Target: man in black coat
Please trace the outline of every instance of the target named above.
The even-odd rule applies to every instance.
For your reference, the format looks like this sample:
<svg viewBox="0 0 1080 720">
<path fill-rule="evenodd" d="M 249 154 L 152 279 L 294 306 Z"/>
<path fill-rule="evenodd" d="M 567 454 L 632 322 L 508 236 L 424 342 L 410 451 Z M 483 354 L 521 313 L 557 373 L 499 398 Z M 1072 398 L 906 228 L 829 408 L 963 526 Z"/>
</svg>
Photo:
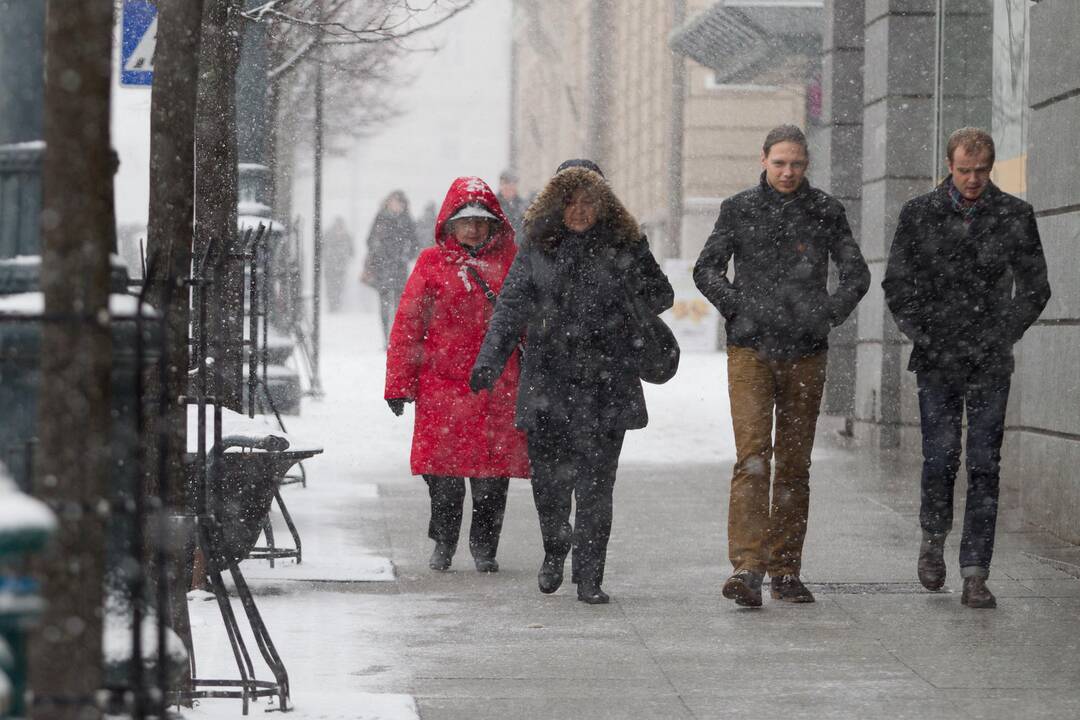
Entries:
<svg viewBox="0 0 1080 720">
<path fill-rule="evenodd" d="M 694 268 L 695 284 L 726 319 L 729 392 L 737 455 L 731 486 L 728 528 L 729 558 L 735 571 L 723 586 L 723 595 L 743 606 L 760 607 L 764 572 L 770 573 L 772 598 L 790 602 L 813 602 L 814 598 L 799 578 L 808 515 L 810 458 L 825 376 L 828 331 L 845 320 L 869 287 L 870 273 L 852 234 L 842 204 L 805 181 L 808 157 L 805 135 L 795 126 L 781 126 L 768 133 L 763 148 L 760 184 L 724 200 L 714 228 Z M 828 264 L 831 258 L 839 272 L 839 284 L 833 295 L 827 292 Z M 727 278 L 728 263 L 735 260 L 734 279 Z M 775 481 L 771 479 L 770 460 L 775 451 Z"/>
<path fill-rule="evenodd" d="M 498 190 L 496 196 L 503 211 L 515 231 L 516 239 L 520 244 L 523 227 L 524 214 L 528 203 L 519 193 L 518 188 L 519 179 L 517 173 L 510 169 L 506 169 L 499 176 Z"/>
<path fill-rule="evenodd" d="M 923 536 L 918 565 L 919 579 L 927 589 L 938 590 L 945 582 L 944 541 L 953 521 L 953 489 L 961 452 L 962 419 L 966 405 L 968 426 L 966 457 L 968 487 L 960 555 L 964 605 L 978 608 L 995 607 L 996 600 L 986 585 L 993 550 L 997 512 L 1000 454 L 1013 360 L 1012 347 L 1037 318 L 1050 297 L 1047 270 L 1033 210 L 1029 204 L 1000 190 L 989 180 L 996 152 L 990 134 L 975 127 L 954 131 L 946 146 L 950 174 L 935 190 L 905 203 L 900 215 L 883 283 L 886 299 L 899 328 L 914 344 L 908 367 L 917 377 L 924 456 L 920 520 Z"/>
</svg>

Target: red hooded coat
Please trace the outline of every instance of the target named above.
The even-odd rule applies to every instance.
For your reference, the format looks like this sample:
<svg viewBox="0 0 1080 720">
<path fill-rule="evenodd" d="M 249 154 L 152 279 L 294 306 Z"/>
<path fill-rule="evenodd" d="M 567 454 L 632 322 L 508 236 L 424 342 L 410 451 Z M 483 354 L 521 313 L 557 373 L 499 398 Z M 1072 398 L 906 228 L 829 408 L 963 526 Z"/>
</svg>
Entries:
<svg viewBox="0 0 1080 720">
<path fill-rule="evenodd" d="M 491 392 L 472 393 L 468 385 L 470 372 L 492 316 L 492 305 L 465 266 L 471 266 L 495 293 L 499 292 L 516 252 L 513 231 L 491 189 L 477 177 L 460 177 L 451 184 L 434 227 L 436 244 L 421 251 L 401 297 L 388 343 L 385 399 L 404 398 L 415 400 L 416 410 L 410 469 L 415 474 L 473 477 L 530 477 L 525 435 L 513 426 L 520 363 L 516 350 Z M 472 256 L 448 233 L 447 220 L 467 203 L 479 203 L 499 219 L 499 226 L 488 243 Z"/>
</svg>

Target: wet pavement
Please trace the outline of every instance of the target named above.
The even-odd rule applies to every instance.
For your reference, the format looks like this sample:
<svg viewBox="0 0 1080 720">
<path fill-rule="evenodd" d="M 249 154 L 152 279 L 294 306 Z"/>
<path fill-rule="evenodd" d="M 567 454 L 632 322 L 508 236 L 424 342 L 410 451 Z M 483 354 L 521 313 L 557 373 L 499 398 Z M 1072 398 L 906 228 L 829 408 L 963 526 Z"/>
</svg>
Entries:
<svg viewBox="0 0 1080 720">
<path fill-rule="evenodd" d="M 392 560 L 398 573 L 395 582 L 318 586 L 366 621 L 335 641 L 365 645 L 363 666 L 338 668 L 357 692 L 412 694 L 423 720 L 570 718 L 734 718 L 744 714 L 780 718 L 997 719 L 1080 718 L 1080 550 L 1023 521 L 1015 492 L 1003 492 L 997 550 L 989 584 L 1000 600 L 997 610 L 972 610 L 959 605 L 958 531 L 949 537 L 947 589 L 934 594 L 916 582 L 918 466 L 911 458 L 889 457 L 862 447 L 847 448 L 824 420 L 812 470 L 812 501 L 802 577 L 818 595 L 814 605 L 789 605 L 766 599 L 763 609 L 740 609 L 718 592 L 728 572 L 725 537 L 730 461 L 649 462 L 648 453 L 634 452 L 621 466 L 615 490 L 615 518 L 604 589 L 613 596 L 610 606 L 588 606 L 577 601 L 570 580 L 553 596 L 539 594 L 535 576 L 543 554 L 528 482 L 512 480 L 497 574 L 476 573 L 467 549 L 468 515 L 451 573 L 435 573 L 426 567 L 432 544 L 426 537 L 428 500 L 425 484 L 397 467 L 356 462 L 339 481 L 377 484 L 379 495 L 352 504 L 348 531 L 357 543 Z M 379 377 L 357 380 L 364 392 L 377 392 Z M 957 488 L 959 519 L 964 493 Z M 332 612 L 323 617 L 333 633 Z M 705 360 L 721 367 L 720 355 Z"/>
<path fill-rule="evenodd" d="M 814 464 L 811 518 L 803 577 L 818 594 L 816 604 L 795 606 L 767 600 L 762 610 L 742 609 L 718 596 L 727 569 L 724 540 L 729 467 L 624 465 L 616 487 L 616 513 L 605 587 L 614 600 L 607 607 L 577 603 L 570 583 L 550 597 L 537 592 L 535 576 L 542 554 L 530 493 L 524 481 L 513 484 L 497 575 L 476 574 L 464 541 L 451 573 L 437 574 L 427 570 L 426 490 L 417 480 L 383 481 L 379 517 L 366 518 L 383 528 L 382 548 L 399 569 L 394 602 L 410 620 L 396 639 L 409 683 L 374 689 L 413 694 L 424 720 L 502 718 L 732 718 L 744 712 L 789 718 L 1080 718 L 1080 580 L 1037 558 L 1080 559 L 1079 551 L 1022 522 L 1006 496 L 990 586 L 1000 599 L 997 610 L 972 610 L 960 606 L 956 542 L 949 542 L 949 579 L 945 593 L 923 592 L 914 575 L 917 534 L 916 466 L 909 461 L 868 462 L 865 451 L 836 450 L 820 453 Z"/>
</svg>

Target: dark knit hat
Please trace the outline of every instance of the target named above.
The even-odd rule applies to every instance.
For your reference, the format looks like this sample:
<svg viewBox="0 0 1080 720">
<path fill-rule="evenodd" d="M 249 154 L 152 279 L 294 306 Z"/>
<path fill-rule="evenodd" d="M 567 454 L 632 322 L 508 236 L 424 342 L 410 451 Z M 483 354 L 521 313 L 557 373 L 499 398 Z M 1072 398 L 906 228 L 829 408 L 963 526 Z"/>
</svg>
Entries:
<svg viewBox="0 0 1080 720">
<path fill-rule="evenodd" d="M 594 172 L 603 177 L 605 177 L 599 166 L 591 160 L 578 158 L 579 159 L 569 159 L 560 164 L 556 171 L 555 175 L 566 169 L 574 167 L 580 167 Z"/>
</svg>

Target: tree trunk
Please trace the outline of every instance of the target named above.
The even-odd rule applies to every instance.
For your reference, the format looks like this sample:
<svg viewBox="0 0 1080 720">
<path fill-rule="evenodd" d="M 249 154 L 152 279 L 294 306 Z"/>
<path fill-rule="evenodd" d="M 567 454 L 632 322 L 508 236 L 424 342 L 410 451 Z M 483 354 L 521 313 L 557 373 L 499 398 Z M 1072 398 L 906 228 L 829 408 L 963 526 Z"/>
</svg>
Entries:
<svg viewBox="0 0 1080 720">
<path fill-rule="evenodd" d="M 238 197 L 235 80 L 239 57 L 239 8 L 237 0 L 206 0 L 203 21 L 196 126 L 196 256 L 201 257 L 209 250 L 207 272 L 214 275 L 209 297 L 207 327 L 195 332 L 206 332 L 213 364 L 212 393 L 226 407 L 241 412 L 243 357 L 244 262 L 230 256 L 237 251 L 237 205 Z"/>
<path fill-rule="evenodd" d="M 168 452 L 163 464 L 169 479 L 164 511 L 170 514 L 182 513 L 186 506 L 185 454 L 187 405 L 177 402 L 188 388 L 190 306 L 188 289 L 182 282 L 190 275 L 194 222 L 195 168 L 194 137 L 203 0 L 158 0 L 159 18 L 151 108 L 150 194 L 148 232 L 148 256 L 152 258 L 147 299 L 164 317 L 165 348 L 164 393 L 156 366 L 147 371 L 147 395 L 155 409 L 160 397 L 166 401 L 159 418 L 157 413 L 148 411 L 144 458 L 148 458 L 145 489 L 149 498 L 159 497 L 159 441 L 163 433 L 168 439 Z M 184 541 L 185 553 L 166 559 L 168 574 L 167 588 L 169 623 L 191 652 L 192 643 L 185 595 L 190 584 L 190 557 L 194 536 Z M 174 546 L 162 538 L 151 540 L 151 549 Z"/>
<path fill-rule="evenodd" d="M 110 457 L 110 370 L 112 351 L 108 310 L 110 254 L 114 246 L 113 191 L 114 163 L 110 147 L 109 112 L 113 0 L 50 0 L 47 5 L 42 234 L 42 284 L 48 321 L 43 322 L 37 465 L 34 492 L 52 506 L 60 519 L 59 531 L 49 550 L 39 558 L 45 609 L 41 630 L 30 648 L 30 673 L 35 702 L 30 714 L 36 718 L 87 720 L 99 717 L 94 695 L 102 686 L 102 622 L 104 554 L 104 517 L 101 511 Z"/>
</svg>

